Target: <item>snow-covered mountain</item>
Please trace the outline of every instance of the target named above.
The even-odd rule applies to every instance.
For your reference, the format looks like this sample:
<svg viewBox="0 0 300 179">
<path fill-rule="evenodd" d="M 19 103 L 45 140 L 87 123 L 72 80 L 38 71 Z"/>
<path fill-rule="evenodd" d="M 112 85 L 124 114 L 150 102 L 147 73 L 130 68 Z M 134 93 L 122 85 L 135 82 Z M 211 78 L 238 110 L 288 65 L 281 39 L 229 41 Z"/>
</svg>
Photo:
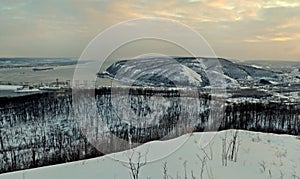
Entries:
<svg viewBox="0 0 300 179">
<path fill-rule="evenodd" d="M 216 74 L 229 86 L 239 86 L 242 81 L 251 80 L 267 79 L 273 81 L 278 81 L 281 73 L 270 70 L 245 65 L 232 62 L 222 58 L 210 58 L 178 57 L 145 57 L 136 59 L 119 61 L 113 64 L 102 73 L 97 74 L 100 77 L 107 77 L 124 83 L 131 86 L 141 86 L 180 87 L 202 87 L 211 85 L 213 80 L 217 80 L 211 76 L 207 74 Z"/>
<path fill-rule="evenodd" d="M 163 58 L 156 58 L 153 57 L 149 58 L 145 58 L 133 60 L 126 60 L 117 62 L 112 65 L 103 73 L 98 76 L 106 77 L 115 78 L 116 80 L 124 82 L 133 86 L 162 86 L 166 87 L 195 86 L 203 86 L 207 85 L 208 81 L 207 77 L 204 74 L 198 73 L 183 64 L 181 64 L 176 61 L 172 59 L 161 57 Z"/>
</svg>

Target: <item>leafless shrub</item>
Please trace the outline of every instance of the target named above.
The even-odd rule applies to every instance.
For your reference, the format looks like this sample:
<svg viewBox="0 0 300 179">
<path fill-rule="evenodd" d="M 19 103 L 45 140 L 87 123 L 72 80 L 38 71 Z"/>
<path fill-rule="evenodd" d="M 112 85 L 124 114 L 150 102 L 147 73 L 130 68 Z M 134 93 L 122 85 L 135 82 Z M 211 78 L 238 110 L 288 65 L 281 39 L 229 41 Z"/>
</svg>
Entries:
<svg viewBox="0 0 300 179">
<path fill-rule="evenodd" d="M 184 179 L 185 179 L 189 178 L 187 176 L 187 170 L 186 172 L 187 165 L 187 161 L 184 161 L 183 165 L 184 167 Z"/>
<path fill-rule="evenodd" d="M 227 133 L 226 131 L 224 138 L 222 138 L 222 164 L 223 166 L 227 166 L 228 155 L 227 144 Z"/>
<path fill-rule="evenodd" d="M 203 179 L 203 175 L 204 169 L 206 165 L 206 160 L 207 156 L 204 156 L 202 159 L 197 153 L 197 157 L 200 161 L 201 162 L 200 167 L 200 179 Z"/>
<path fill-rule="evenodd" d="M 300 179 L 300 177 L 294 174 L 292 176 L 293 179 Z"/>
<path fill-rule="evenodd" d="M 148 149 L 144 155 L 143 156 L 141 152 L 137 152 L 133 149 L 131 153 L 127 156 L 128 160 L 128 163 L 122 163 L 123 166 L 129 169 L 130 177 L 132 179 L 139 179 L 139 176 L 141 168 L 145 166 L 147 163 L 147 159 Z M 137 161 L 134 161 L 135 157 Z M 142 159 L 143 158 L 145 159 Z"/>
<path fill-rule="evenodd" d="M 214 143 L 210 143 L 209 146 L 209 152 L 208 152 L 203 148 L 201 148 L 201 150 L 204 155 L 202 158 L 199 154 L 196 154 L 196 155 L 200 162 L 200 179 L 203 179 L 204 168 L 205 169 L 207 164 L 207 160 L 211 160 L 213 159 L 213 155 L 212 144 Z"/>
<path fill-rule="evenodd" d="M 257 142 L 257 143 L 261 141 L 261 139 L 259 135 L 259 133 L 256 138 L 252 138 L 252 142 Z"/>
<path fill-rule="evenodd" d="M 227 138 L 227 131 L 222 139 L 222 164 L 223 166 L 227 166 L 228 160 L 236 162 L 237 161 L 237 157 L 239 150 L 240 144 L 240 140 L 238 138 L 238 131 L 236 130 L 232 135 L 230 139 Z"/>
<path fill-rule="evenodd" d="M 265 161 L 263 161 L 259 163 L 260 167 L 261 174 L 262 172 L 263 174 L 266 170 L 266 165 Z"/>
<path fill-rule="evenodd" d="M 167 172 L 167 162 L 164 162 L 163 167 L 163 179 L 168 179 L 169 178 Z"/>
<path fill-rule="evenodd" d="M 281 170 L 280 173 L 280 179 L 284 179 L 284 174 Z"/>
<path fill-rule="evenodd" d="M 208 160 L 212 160 L 213 158 L 212 144 L 214 143 L 210 143 L 209 146 L 209 155 L 202 147 L 201 150 L 204 154 Z"/>
<path fill-rule="evenodd" d="M 269 171 L 269 178 L 272 179 L 272 174 L 270 168 Z"/>
<path fill-rule="evenodd" d="M 193 173 L 193 170 L 191 170 L 191 179 L 196 179 L 196 178 Z"/>
</svg>

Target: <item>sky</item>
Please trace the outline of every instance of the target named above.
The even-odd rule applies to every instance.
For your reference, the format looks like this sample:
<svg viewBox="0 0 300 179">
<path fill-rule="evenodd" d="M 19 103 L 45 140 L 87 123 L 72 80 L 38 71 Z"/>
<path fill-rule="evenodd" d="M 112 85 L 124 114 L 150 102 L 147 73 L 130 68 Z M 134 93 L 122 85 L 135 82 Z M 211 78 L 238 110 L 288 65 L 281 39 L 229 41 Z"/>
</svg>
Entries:
<svg viewBox="0 0 300 179">
<path fill-rule="evenodd" d="M 173 0 L 139 0 L 50 0 L 1 0 L 0 5 L 0 57 L 79 57 L 83 50 L 96 35 L 113 25 L 128 20 L 139 18 L 155 17 L 172 19 L 189 26 L 204 37 L 218 56 L 231 59 L 244 60 L 300 60 L 300 0 L 294 0 Z M 171 46 L 163 45 L 158 49 L 164 49 L 161 53 L 181 55 L 172 52 L 179 52 Z M 130 48 L 143 51 L 150 45 L 139 45 Z M 156 53 L 154 48 L 151 53 Z"/>
</svg>

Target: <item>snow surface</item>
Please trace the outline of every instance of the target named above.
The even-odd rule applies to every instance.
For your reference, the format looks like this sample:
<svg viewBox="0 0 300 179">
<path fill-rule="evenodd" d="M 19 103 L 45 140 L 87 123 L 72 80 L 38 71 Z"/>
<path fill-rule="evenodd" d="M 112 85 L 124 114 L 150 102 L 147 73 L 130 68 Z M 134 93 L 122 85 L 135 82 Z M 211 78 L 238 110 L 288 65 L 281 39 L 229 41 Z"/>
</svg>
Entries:
<svg viewBox="0 0 300 179">
<path fill-rule="evenodd" d="M 13 85 L 0 85 L 0 90 L 17 90 L 15 89 L 20 88 L 23 86 Z"/>
<path fill-rule="evenodd" d="M 228 161 L 228 166 L 223 166 L 221 158 L 222 150 L 222 139 L 226 135 L 228 140 L 232 135 L 234 130 L 226 130 L 228 131 L 217 132 L 195 133 L 182 136 L 178 138 L 166 141 L 153 141 L 134 149 L 135 153 L 141 152 L 142 155 L 147 153 L 147 164 L 140 170 L 140 178 L 163 178 L 163 163 L 167 161 L 167 172 L 170 178 L 176 178 L 177 174 L 180 178 L 184 178 L 184 164 L 186 160 L 186 169 L 188 178 L 191 178 L 191 170 L 196 178 L 200 178 L 200 173 L 201 163 L 197 156 L 201 158 L 205 155 L 203 151 L 209 156 L 212 156 L 212 160 L 208 160 L 204 169 L 203 178 L 209 178 L 234 179 L 244 178 L 242 179 L 279 178 L 300 178 L 300 140 L 295 136 L 270 134 L 245 131 L 238 131 L 238 141 L 241 141 L 237 158 L 237 162 Z M 92 159 L 28 170 L 9 173 L 0 175 L 1 179 L 60 179 L 107 178 L 116 178 L 114 179 L 130 178 L 128 168 L 125 167 L 126 163 L 119 162 L 128 159 L 131 151 L 125 151 Z"/>
</svg>

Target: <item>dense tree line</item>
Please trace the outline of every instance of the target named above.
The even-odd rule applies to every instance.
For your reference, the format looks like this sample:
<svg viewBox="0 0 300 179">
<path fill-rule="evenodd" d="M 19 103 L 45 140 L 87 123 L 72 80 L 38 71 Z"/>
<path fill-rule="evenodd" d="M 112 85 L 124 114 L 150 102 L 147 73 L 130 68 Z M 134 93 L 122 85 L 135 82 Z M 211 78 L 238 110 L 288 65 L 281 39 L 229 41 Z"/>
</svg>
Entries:
<svg viewBox="0 0 300 179">
<path fill-rule="evenodd" d="M 177 90 L 151 89 L 144 89 L 116 90 L 113 98 L 110 94 L 110 89 L 105 89 L 93 91 L 96 95 L 94 102 L 88 91 L 79 91 L 76 96 L 78 99 L 72 97 L 72 93 L 68 92 L 60 94 L 52 93 L 47 93 L 9 98 L 0 98 L 0 159 L 4 162 L 0 162 L 0 173 L 29 168 L 72 161 L 99 156 L 105 153 L 123 150 L 129 148 L 129 142 L 125 142 L 124 145 L 115 145 L 115 137 L 134 143 L 142 143 L 153 140 L 163 140 L 176 137 L 188 132 L 196 131 L 200 132 L 212 129 L 224 130 L 232 128 L 266 132 L 283 133 L 296 135 L 300 134 L 300 103 L 267 102 L 255 103 L 248 102 L 236 103 L 228 102 L 223 104 L 216 98 L 215 104 L 220 103 L 220 108 L 224 107 L 224 111 L 220 110 L 215 111 L 211 110 L 211 96 L 193 91 L 183 93 Z M 94 141 L 101 140 L 100 145 L 106 145 L 109 149 L 98 151 Z M 222 120 L 215 123 L 211 116 L 221 116 Z M 91 110 L 94 104 L 97 109 L 96 117 Z M 78 120 L 75 112 L 82 114 L 83 118 Z M 73 105 L 74 100 L 78 100 L 77 106 Z M 216 128 L 210 128 L 211 125 L 217 125 Z"/>
<path fill-rule="evenodd" d="M 68 94 L 60 96 L 50 93 L 43 94 L 37 94 L 28 96 L 24 96 L 12 98 L 1 98 L 0 113 L 1 118 L 0 123 L 0 159 L 1 157 L 0 169 L 0 173 L 23 169 L 48 165 L 88 158 L 102 155 L 93 146 L 88 143 L 86 138 L 80 131 L 77 123 L 73 119 L 73 114 L 70 95 Z"/>
<path fill-rule="evenodd" d="M 276 133 L 280 134 L 282 133 L 296 135 L 300 134 L 300 103 L 285 103 L 279 102 L 257 103 L 252 103 L 245 101 L 247 102 L 240 103 L 228 104 L 225 112 L 226 116 L 224 118 L 220 129 L 226 129 L 230 128 L 241 129 L 256 131 Z"/>
</svg>

